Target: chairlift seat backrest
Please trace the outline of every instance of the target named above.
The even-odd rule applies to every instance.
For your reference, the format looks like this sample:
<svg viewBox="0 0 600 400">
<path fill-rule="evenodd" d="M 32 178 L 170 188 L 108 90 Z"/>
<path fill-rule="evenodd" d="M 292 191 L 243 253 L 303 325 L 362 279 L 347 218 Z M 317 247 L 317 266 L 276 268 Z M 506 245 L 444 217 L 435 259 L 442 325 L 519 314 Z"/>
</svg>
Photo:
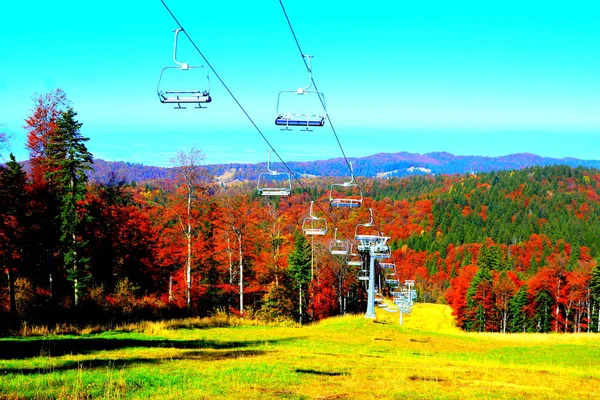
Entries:
<svg viewBox="0 0 600 400">
<path fill-rule="evenodd" d="M 318 217 L 313 214 L 313 207 L 314 201 L 311 201 L 309 215 L 308 217 L 304 218 L 303 222 L 302 227 L 304 234 L 309 235 L 325 235 L 328 229 L 327 224 L 327 219 Z"/>
<path fill-rule="evenodd" d="M 330 242 L 329 247 L 330 253 L 333 255 L 348 255 L 350 248 L 349 242 L 345 240 L 341 240 L 337 238 L 337 229 L 339 228 L 335 227 L 334 239 Z"/>
<path fill-rule="evenodd" d="M 181 29 L 175 29 L 173 59 L 176 65 L 162 68 L 157 85 L 157 93 L 161 103 L 172 104 L 178 104 L 175 108 L 182 109 L 186 108 L 181 104 L 195 104 L 199 106 L 195 108 L 202 108 L 202 104 L 210 103 L 212 99 L 210 95 L 210 83 L 208 71 L 204 66 L 194 66 L 177 60 L 177 49 L 178 35 Z M 189 71 L 204 69 L 206 74 L 198 75 Z M 170 86 L 189 85 L 189 88 L 164 88 L 164 86 Z M 165 71 L 171 71 L 166 74 L 170 77 L 165 80 Z M 203 85 L 205 88 L 199 90 L 198 85 Z"/>
<path fill-rule="evenodd" d="M 303 55 L 307 61 L 307 67 L 309 75 L 309 82 L 308 86 L 295 89 L 296 90 L 285 90 L 279 92 L 277 100 L 277 116 L 274 123 L 279 126 L 285 126 L 284 130 L 290 130 L 290 127 L 304 127 L 307 132 L 309 127 L 324 127 L 327 114 L 324 95 L 315 89 L 313 91 L 314 83 L 312 77 L 311 56 L 307 55 Z M 283 94 L 288 99 L 295 99 L 295 104 L 282 105 L 281 99 Z M 310 106 L 310 99 L 314 99 L 315 95 L 319 101 Z"/>
<path fill-rule="evenodd" d="M 349 166 L 351 177 L 350 181 L 339 183 L 332 183 L 330 190 L 330 205 L 333 207 L 347 207 L 352 208 L 361 207 L 363 200 L 363 195 L 361 186 L 354 181 L 354 175 L 352 165 L 349 161 Z M 354 193 L 348 196 L 347 193 L 350 189 Z M 345 195 L 339 195 L 338 192 L 343 192 Z"/>
<path fill-rule="evenodd" d="M 273 151 L 269 149 L 267 165 L 266 164 L 267 171 L 259 174 L 257 185 L 257 189 L 260 195 L 265 196 L 287 196 L 291 194 L 291 175 L 288 173 L 280 173 L 270 168 L 270 158 Z"/>
</svg>

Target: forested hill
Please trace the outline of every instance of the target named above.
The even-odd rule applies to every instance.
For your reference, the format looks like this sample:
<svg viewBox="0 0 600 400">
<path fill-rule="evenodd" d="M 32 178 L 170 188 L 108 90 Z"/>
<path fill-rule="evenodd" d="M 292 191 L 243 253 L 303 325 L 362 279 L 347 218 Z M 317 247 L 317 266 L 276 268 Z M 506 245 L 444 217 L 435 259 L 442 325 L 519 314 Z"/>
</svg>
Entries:
<svg viewBox="0 0 600 400">
<path fill-rule="evenodd" d="M 470 156 L 458 156 L 444 152 L 422 154 L 402 152 L 400 153 L 382 153 L 360 158 L 350 158 L 354 165 L 355 175 L 367 177 L 398 177 L 423 174 L 448 174 L 513 170 L 534 166 L 565 165 L 573 167 L 583 166 L 600 169 L 600 160 L 582 160 L 574 158 L 547 158 L 528 153 L 521 153 L 498 157 Z M 138 182 L 154 179 L 171 179 L 175 173 L 172 168 L 163 168 L 125 162 L 110 162 L 95 159 L 92 180 L 106 181 L 111 173 L 128 182 Z M 219 164 L 207 165 L 209 174 L 220 178 L 221 181 L 244 180 L 255 180 L 259 173 L 266 171 L 265 163 L 251 164 L 236 164 Z M 347 176 L 347 166 L 342 158 L 305 162 L 288 162 L 289 167 L 298 174 L 321 176 Z M 280 163 L 273 163 L 272 168 L 280 171 L 284 169 Z"/>
</svg>

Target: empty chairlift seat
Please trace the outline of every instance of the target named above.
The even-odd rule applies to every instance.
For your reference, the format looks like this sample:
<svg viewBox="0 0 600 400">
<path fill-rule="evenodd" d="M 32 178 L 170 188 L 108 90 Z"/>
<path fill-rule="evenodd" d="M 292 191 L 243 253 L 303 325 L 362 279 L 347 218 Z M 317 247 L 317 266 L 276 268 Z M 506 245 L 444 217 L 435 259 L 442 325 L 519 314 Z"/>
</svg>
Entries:
<svg viewBox="0 0 600 400">
<path fill-rule="evenodd" d="M 334 240 L 331 241 L 329 245 L 329 249 L 331 254 L 334 255 L 348 255 L 349 251 L 349 246 L 350 248 L 348 241 L 344 240 L 337 239 L 337 228 L 335 228 Z"/>
<path fill-rule="evenodd" d="M 348 163 L 351 175 L 350 181 L 339 183 L 335 183 L 331 185 L 329 198 L 331 207 L 346 207 L 353 208 L 362 206 L 363 200 L 363 196 L 362 189 L 355 181 L 353 172 L 352 163 Z"/>
<path fill-rule="evenodd" d="M 158 97 L 161 103 L 170 104 L 174 104 L 176 109 L 185 109 L 187 104 L 194 104 L 198 108 L 205 108 L 201 106 L 212 101 L 210 94 L 210 83 L 208 71 L 204 66 L 194 66 L 177 60 L 177 49 L 178 35 L 181 29 L 175 29 L 175 33 L 173 58 L 176 65 L 172 66 L 165 66 L 161 71 L 157 87 L 157 91 Z"/>
<path fill-rule="evenodd" d="M 310 131 L 312 127 L 321 127 L 325 125 L 326 117 L 325 99 L 323 94 L 314 88 L 314 83 L 312 79 L 312 73 L 311 60 L 312 56 L 304 55 L 307 60 L 307 65 L 309 76 L 309 83 L 307 87 L 290 90 L 280 91 L 277 100 L 277 116 L 275 120 L 275 125 L 284 127 L 281 130 L 290 130 L 294 127 L 304 127 L 304 130 Z"/>
<path fill-rule="evenodd" d="M 328 229 L 327 220 L 323 218 L 318 217 L 313 214 L 313 207 L 314 201 L 311 201 L 310 208 L 309 217 L 304 218 L 302 226 L 303 233 L 306 235 L 319 235 L 321 236 L 326 234 Z"/>
<path fill-rule="evenodd" d="M 269 150 L 268 159 L 266 167 L 267 168 L 267 172 L 260 173 L 257 182 L 257 190 L 261 196 L 288 196 L 291 192 L 291 175 L 288 173 L 280 173 L 270 168 L 270 158 L 273 150 Z"/>
</svg>

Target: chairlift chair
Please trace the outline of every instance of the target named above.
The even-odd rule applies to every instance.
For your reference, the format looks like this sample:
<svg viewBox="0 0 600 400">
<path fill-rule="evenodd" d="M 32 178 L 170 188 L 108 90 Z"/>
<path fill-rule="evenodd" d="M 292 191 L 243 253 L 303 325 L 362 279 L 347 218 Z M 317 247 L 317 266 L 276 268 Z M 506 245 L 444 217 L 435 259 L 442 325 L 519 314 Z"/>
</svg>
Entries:
<svg viewBox="0 0 600 400">
<path fill-rule="evenodd" d="M 350 252 L 348 253 L 349 257 L 346 263 L 350 266 L 363 266 L 363 262 L 362 258 L 360 254 L 353 251 L 353 245 L 351 244 Z"/>
<path fill-rule="evenodd" d="M 368 281 L 369 279 L 369 271 L 365 269 L 361 269 L 359 272 L 358 276 L 358 280 L 361 281 Z"/>
<path fill-rule="evenodd" d="M 341 183 L 335 183 L 331 185 L 330 192 L 330 205 L 334 207 L 346 207 L 353 208 L 361 206 L 363 201 L 363 195 L 362 188 L 355 181 L 352 165 L 352 163 L 348 163 L 350 169 L 351 177 L 350 181 Z M 343 197 L 337 196 L 338 190 L 344 192 L 353 191 L 354 195 Z"/>
<path fill-rule="evenodd" d="M 349 246 L 348 241 L 337 239 L 337 228 L 338 230 L 337 226 L 335 229 L 334 238 L 335 239 L 330 242 L 329 247 L 330 253 L 333 255 L 347 255 L 349 251 Z"/>
<path fill-rule="evenodd" d="M 274 123 L 279 126 L 283 126 L 282 130 L 291 130 L 291 127 L 304 127 L 306 131 L 310 131 L 312 127 L 321 127 L 325 125 L 326 116 L 325 101 L 324 95 L 315 89 L 311 90 L 314 86 L 314 82 L 312 78 L 312 71 L 311 60 L 312 56 L 308 55 L 303 55 L 307 60 L 307 65 L 309 76 L 309 86 L 302 88 L 302 87 L 295 90 L 291 90 L 281 91 L 278 96 L 277 103 L 277 116 Z M 319 108 L 323 110 L 323 113 L 306 112 L 306 110 L 285 110 L 281 103 L 282 94 L 287 97 L 290 95 L 302 96 L 304 98 L 317 96 L 319 103 Z"/>
<path fill-rule="evenodd" d="M 391 262 L 380 262 L 379 264 L 380 268 L 385 269 L 394 269 L 395 267 L 395 263 Z"/>
<path fill-rule="evenodd" d="M 361 224 L 357 224 L 355 230 L 355 240 L 360 242 L 358 249 L 362 251 L 370 249 L 371 244 L 377 242 L 381 236 L 379 231 L 374 224 L 373 219 L 372 209 L 369 208 L 370 218 L 369 222 Z"/>
<path fill-rule="evenodd" d="M 280 173 L 270 168 L 270 161 L 273 150 L 269 150 L 267 165 L 266 164 L 267 171 L 259 174 L 257 185 L 257 189 L 260 195 L 265 196 L 288 196 L 291 192 L 291 175 L 288 173 Z M 286 184 L 281 186 L 280 182 Z"/>
<path fill-rule="evenodd" d="M 327 232 L 327 220 L 324 218 L 316 217 L 313 213 L 313 207 L 314 201 L 311 201 L 310 208 L 309 216 L 303 219 L 302 229 L 305 235 L 325 235 Z"/>
<path fill-rule="evenodd" d="M 161 103 L 174 104 L 176 109 L 186 109 L 182 104 L 195 104 L 197 108 L 206 108 L 201 106 L 212 101 L 210 94 L 210 83 L 208 69 L 203 66 L 193 66 L 177 60 L 177 45 L 179 32 L 183 29 L 175 29 L 173 58 L 176 66 L 165 66 L 161 71 L 157 87 L 157 93 Z M 197 87 L 199 82 L 189 83 L 190 75 L 190 71 L 205 69 L 206 75 L 202 74 L 201 81 L 205 81 L 205 87 L 201 88 Z M 172 70 L 176 72 L 166 74 L 172 77 L 170 84 L 177 84 L 189 85 L 192 87 L 173 88 L 163 89 L 165 72 Z M 182 74 L 187 74 L 184 79 Z M 193 77 L 197 74 L 191 74 Z"/>
<path fill-rule="evenodd" d="M 396 277 L 395 274 L 387 274 L 385 277 L 385 283 L 391 286 L 396 287 L 399 285 L 399 281 Z"/>
<path fill-rule="evenodd" d="M 388 239 L 389 241 L 389 237 L 380 236 L 373 246 L 373 250 L 371 254 L 375 259 L 380 259 L 389 258 L 390 254 L 390 248 L 386 243 Z"/>
</svg>

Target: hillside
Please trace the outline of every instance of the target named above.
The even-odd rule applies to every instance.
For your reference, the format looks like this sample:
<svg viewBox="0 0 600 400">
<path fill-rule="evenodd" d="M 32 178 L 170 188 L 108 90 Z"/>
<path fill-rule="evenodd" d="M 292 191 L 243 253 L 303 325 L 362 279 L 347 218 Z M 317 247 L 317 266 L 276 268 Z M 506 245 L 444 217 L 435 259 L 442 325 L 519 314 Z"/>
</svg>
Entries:
<svg viewBox="0 0 600 400">
<path fill-rule="evenodd" d="M 111 332 L 76 335 L 0 339 L 0 366 L 0 397 L 5 398 L 216 399 L 453 399 L 574 399 L 597 398 L 598 391 L 592 383 L 600 379 L 598 360 L 600 351 L 594 335 L 494 334 L 479 335 L 461 332 L 450 326 L 451 319 L 443 305 L 418 304 L 411 315 L 405 317 L 405 327 L 398 326 L 397 313 L 388 320 L 379 309 L 376 322 L 356 315 L 332 318 L 307 326 L 266 326 L 250 320 L 226 319 L 192 319 L 128 325 Z"/>
<path fill-rule="evenodd" d="M 472 156 L 459 156 L 444 152 L 422 154 L 402 152 L 400 153 L 381 153 L 365 157 L 348 159 L 353 162 L 356 175 L 366 177 L 401 177 L 410 175 L 479 173 L 483 172 L 520 169 L 533 166 L 567 165 L 573 167 L 584 166 L 582 167 L 600 168 L 600 160 L 582 160 L 574 158 L 549 158 L 527 153 L 522 153 L 496 157 Z M 174 175 L 174 169 L 140 165 L 124 162 L 109 162 L 102 160 L 95 160 L 92 178 L 99 181 L 106 181 L 111 173 L 128 182 L 139 182 L 156 179 L 171 179 Z M 211 176 L 222 177 L 224 182 L 253 180 L 261 173 L 265 171 L 265 163 L 251 164 L 239 164 L 234 163 L 206 165 Z M 327 160 L 304 162 L 287 162 L 292 171 L 299 175 L 330 176 L 344 176 L 348 174 L 347 166 L 341 157 Z M 280 171 L 285 170 L 281 163 L 273 163 L 272 168 Z"/>
</svg>

